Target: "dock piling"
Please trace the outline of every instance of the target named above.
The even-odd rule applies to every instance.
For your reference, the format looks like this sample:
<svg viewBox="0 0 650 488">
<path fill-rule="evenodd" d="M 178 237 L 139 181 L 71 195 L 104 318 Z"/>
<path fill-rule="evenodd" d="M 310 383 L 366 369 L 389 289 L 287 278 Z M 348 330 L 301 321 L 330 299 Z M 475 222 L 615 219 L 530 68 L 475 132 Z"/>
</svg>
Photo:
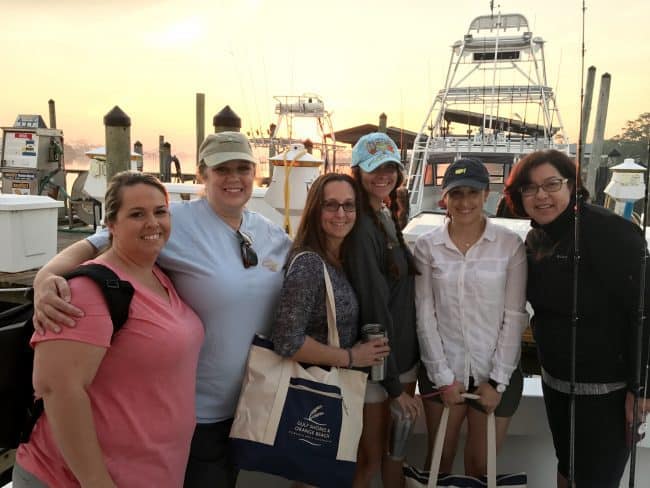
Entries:
<svg viewBox="0 0 650 488">
<path fill-rule="evenodd" d="M 116 173 L 130 169 L 130 151 L 131 147 L 130 136 L 130 131 L 131 121 L 127 114 L 125 113 L 116 105 L 111 111 L 104 116 L 106 156 L 106 181 L 109 182 Z"/>
</svg>

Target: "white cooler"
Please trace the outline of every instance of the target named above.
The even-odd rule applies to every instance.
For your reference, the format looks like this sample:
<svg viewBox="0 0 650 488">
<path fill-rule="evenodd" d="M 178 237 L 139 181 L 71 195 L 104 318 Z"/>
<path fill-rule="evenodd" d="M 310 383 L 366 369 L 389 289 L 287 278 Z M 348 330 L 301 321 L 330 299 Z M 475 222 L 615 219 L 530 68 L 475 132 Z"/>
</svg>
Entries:
<svg viewBox="0 0 650 488">
<path fill-rule="evenodd" d="M 58 208 L 63 206 L 63 202 L 44 196 L 4 194 L 0 194 L 0 272 L 19 272 L 43 266 L 57 253 L 57 230 Z"/>
</svg>

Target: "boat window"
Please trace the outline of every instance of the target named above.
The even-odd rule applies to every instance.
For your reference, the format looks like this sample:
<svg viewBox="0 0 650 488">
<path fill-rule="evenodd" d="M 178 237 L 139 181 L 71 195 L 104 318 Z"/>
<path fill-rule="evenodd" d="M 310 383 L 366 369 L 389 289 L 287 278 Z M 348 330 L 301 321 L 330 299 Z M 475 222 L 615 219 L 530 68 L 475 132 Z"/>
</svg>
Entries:
<svg viewBox="0 0 650 488">
<path fill-rule="evenodd" d="M 446 170 L 450 164 L 451 163 L 437 163 L 436 166 L 436 186 L 441 186 L 442 184 L 443 178 Z"/>
<path fill-rule="evenodd" d="M 501 51 L 497 53 L 497 60 L 518 60 L 520 57 L 520 51 Z M 477 52 L 473 53 L 473 61 L 494 61 L 494 51 L 488 52 Z"/>
<path fill-rule="evenodd" d="M 490 183 L 504 183 L 505 171 L 505 165 L 498 163 L 483 163 L 487 169 L 490 176 Z"/>
<path fill-rule="evenodd" d="M 424 181 L 424 185 L 427 186 L 433 185 L 433 165 L 431 164 L 427 164 L 425 170 Z"/>
</svg>

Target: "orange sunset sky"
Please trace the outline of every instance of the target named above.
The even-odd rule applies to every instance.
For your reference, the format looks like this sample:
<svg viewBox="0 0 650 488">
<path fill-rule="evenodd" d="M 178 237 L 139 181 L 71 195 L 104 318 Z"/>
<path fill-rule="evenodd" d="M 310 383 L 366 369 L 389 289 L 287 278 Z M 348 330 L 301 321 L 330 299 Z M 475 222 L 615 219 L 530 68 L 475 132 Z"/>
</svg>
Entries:
<svg viewBox="0 0 650 488">
<path fill-rule="evenodd" d="M 323 97 L 337 130 L 368 122 L 376 123 L 379 112 L 388 114 L 388 124 L 418 131 L 435 93 L 443 86 L 452 42 L 461 39 L 473 17 L 489 13 L 489 0 L 372 0 L 301 0 L 116 0 L 104 1 L 82 0 L 0 0 L 0 74 L 0 126 L 10 126 L 19 112 L 41 114 L 47 122 L 47 99 L 56 100 L 58 125 L 69 142 L 82 141 L 102 145 L 104 137 L 103 116 L 117 103 L 132 119 L 131 141 L 141 140 L 149 152 L 157 148 L 159 134 L 164 134 L 175 152 L 195 154 L 195 92 L 206 94 L 206 132 L 211 131 L 211 117 L 227 103 L 243 118 L 244 131 L 264 129 L 274 120 L 272 96 L 314 92 Z M 585 67 L 597 66 L 596 95 L 602 73 L 611 72 L 612 82 L 606 137 L 618 134 L 626 121 L 650 110 L 650 36 L 648 32 L 650 2 L 646 0 L 587 0 Z M 579 118 L 580 41 L 582 0 L 503 0 L 494 2 L 503 13 L 519 12 L 527 17 L 533 34 L 546 40 L 548 83 L 556 90 L 557 100 L 569 137 L 575 142 Z"/>
</svg>

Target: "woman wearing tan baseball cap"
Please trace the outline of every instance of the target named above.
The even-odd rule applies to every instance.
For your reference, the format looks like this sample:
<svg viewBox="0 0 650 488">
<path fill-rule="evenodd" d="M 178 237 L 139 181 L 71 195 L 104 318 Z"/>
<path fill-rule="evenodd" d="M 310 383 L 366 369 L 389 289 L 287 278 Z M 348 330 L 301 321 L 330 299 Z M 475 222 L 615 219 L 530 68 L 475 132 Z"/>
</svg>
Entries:
<svg viewBox="0 0 650 488">
<path fill-rule="evenodd" d="M 186 202 L 171 202 L 172 230 L 170 237 L 157 262 L 169 275 L 181 296 L 200 317 L 205 327 L 205 338 L 198 363 L 195 406 L 197 423 L 191 447 L 184 487 L 220 486 L 233 488 L 236 484 L 237 472 L 231 461 L 228 446 L 228 437 L 242 382 L 249 349 L 255 333 L 268 334 L 283 280 L 282 270 L 291 242 L 283 230 L 261 215 L 247 210 L 246 205 L 252 193 L 256 162 L 250 144 L 245 135 L 238 132 L 223 132 L 209 135 L 200 146 L 198 169 L 205 183 L 205 198 Z M 40 323 L 49 328 L 56 328 L 55 322 L 65 323 L 79 311 L 58 297 L 57 285 L 67 288 L 63 279 L 52 274 L 60 274 L 81 262 L 91 258 L 107 243 L 106 234 L 99 233 L 65 250 L 40 271 L 35 282 L 36 307 Z"/>
</svg>

